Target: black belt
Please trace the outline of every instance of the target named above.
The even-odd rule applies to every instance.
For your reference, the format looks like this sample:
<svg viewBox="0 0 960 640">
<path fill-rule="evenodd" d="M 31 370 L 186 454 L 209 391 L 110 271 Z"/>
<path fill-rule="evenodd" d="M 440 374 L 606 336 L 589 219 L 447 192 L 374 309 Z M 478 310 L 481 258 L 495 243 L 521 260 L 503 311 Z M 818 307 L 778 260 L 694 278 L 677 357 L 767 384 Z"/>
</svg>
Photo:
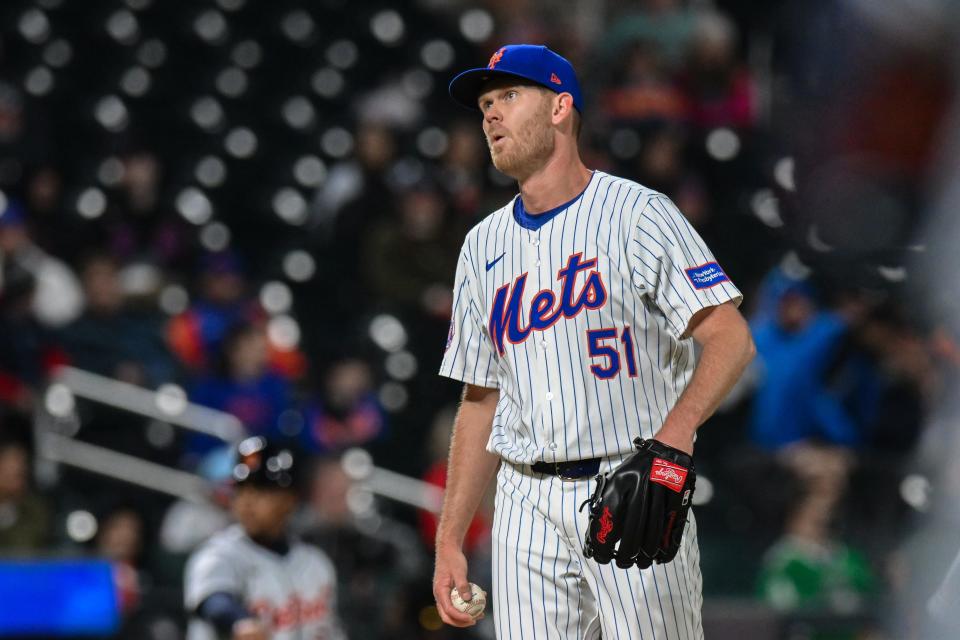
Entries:
<svg viewBox="0 0 960 640">
<path fill-rule="evenodd" d="M 546 462 L 542 461 L 534 463 L 531 467 L 532 471 L 539 473 L 556 476 L 566 480 L 572 480 L 587 477 L 594 476 L 598 474 L 601 461 L 601 457 L 588 459 L 560 462 Z"/>
</svg>

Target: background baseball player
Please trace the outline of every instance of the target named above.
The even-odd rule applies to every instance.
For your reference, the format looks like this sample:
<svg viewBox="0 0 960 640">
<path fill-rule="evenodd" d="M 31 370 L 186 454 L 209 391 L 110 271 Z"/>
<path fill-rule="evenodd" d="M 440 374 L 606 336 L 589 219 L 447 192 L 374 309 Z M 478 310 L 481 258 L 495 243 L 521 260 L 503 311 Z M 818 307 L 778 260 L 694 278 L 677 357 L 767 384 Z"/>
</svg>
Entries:
<svg viewBox="0 0 960 640">
<path fill-rule="evenodd" d="M 232 501 L 232 509 L 238 523 L 213 537 L 190 557 L 185 576 L 185 605 L 192 617 L 187 636 L 190 640 L 229 638 L 233 640 L 292 640 L 339 639 L 344 637 L 336 616 L 336 577 L 332 563 L 322 551 L 287 537 L 287 525 L 298 504 L 293 453 L 258 436 L 243 440 L 238 447 L 238 462 L 232 474 L 237 488 Z"/>
<path fill-rule="evenodd" d="M 700 621 L 701 587 L 695 522 L 691 519 L 673 562 L 625 569 L 586 558 L 582 550 L 589 515 L 577 508 L 594 493 L 594 475 L 611 470 L 634 452 L 633 438 L 653 438 L 683 455 L 692 453 L 695 431 L 714 410 L 754 354 L 749 329 L 737 309 L 741 296 L 695 231 L 667 197 L 638 184 L 587 168 L 578 156 L 577 139 L 583 106 L 577 78 L 568 61 L 543 46 L 508 45 L 495 52 L 486 67 L 463 72 L 452 81 L 449 92 L 456 101 L 482 112 L 484 132 L 495 167 L 518 181 L 521 194 L 470 231 L 463 244 L 455 281 L 453 318 L 441 374 L 467 383 L 454 429 L 446 494 L 437 541 L 434 593 L 443 621 L 460 627 L 474 622 L 449 603 L 453 586 L 469 598 L 467 562 L 461 548 L 464 533 L 486 487 L 498 468 L 492 595 L 497 634 L 504 638 L 700 638 L 703 633 Z M 703 348 L 696 359 L 694 343 Z"/>
</svg>

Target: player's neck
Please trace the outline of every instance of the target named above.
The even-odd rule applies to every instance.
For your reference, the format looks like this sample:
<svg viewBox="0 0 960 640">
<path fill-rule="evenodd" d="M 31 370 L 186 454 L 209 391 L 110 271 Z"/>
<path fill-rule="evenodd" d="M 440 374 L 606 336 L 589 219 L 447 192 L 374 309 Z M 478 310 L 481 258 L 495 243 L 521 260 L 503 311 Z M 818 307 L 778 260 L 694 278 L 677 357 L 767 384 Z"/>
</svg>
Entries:
<svg viewBox="0 0 960 640">
<path fill-rule="evenodd" d="M 284 535 L 276 536 L 258 536 L 248 535 L 249 538 L 258 545 L 280 555 L 285 555 L 289 552 L 290 548 L 289 540 Z"/>
<path fill-rule="evenodd" d="M 548 211 L 571 200 L 582 192 L 590 181 L 592 173 L 582 162 L 575 148 L 571 150 L 558 149 L 542 167 L 519 182 L 519 186 L 524 209 L 528 213 L 535 214 Z"/>
</svg>

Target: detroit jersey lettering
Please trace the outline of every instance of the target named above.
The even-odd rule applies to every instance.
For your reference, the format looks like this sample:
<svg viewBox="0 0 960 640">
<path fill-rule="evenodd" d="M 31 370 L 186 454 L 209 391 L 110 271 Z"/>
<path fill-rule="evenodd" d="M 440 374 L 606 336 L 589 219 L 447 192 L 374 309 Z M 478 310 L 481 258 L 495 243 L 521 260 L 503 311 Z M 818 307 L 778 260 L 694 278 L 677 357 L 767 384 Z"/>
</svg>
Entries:
<svg viewBox="0 0 960 640">
<path fill-rule="evenodd" d="M 461 251 L 456 277 L 451 331 L 440 374 L 465 382 L 501 390 L 487 449 L 516 464 L 613 456 L 632 452 L 632 437 L 652 438 L 689 381 L 695 366 L 693 341 L 682 334 L 696 311 L 730 301 L 739 303 L 741 296 L 698 234 L 666 196 L 633 182 L 596 171 L 582 194 L 557 209 L 533 216 L 523 212 L 519 197 L 487 217 L 468 233 Z"/>
</svg>

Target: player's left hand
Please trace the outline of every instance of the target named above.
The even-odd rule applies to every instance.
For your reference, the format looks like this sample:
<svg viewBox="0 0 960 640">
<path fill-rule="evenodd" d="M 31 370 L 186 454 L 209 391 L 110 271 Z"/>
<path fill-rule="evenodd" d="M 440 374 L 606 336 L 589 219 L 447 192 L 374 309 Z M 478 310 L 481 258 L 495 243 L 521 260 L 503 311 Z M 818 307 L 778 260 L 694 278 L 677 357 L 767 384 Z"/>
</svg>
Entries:
<svg viewBox="0 0 960 640">
<path fill-rule="evenodd" d="M 669 563 L 679 550 L 695 484 L 695 472 L 691 456 L 656 440 L 644 440 L 637 438 L 634 442 L 638 450 L 610 473 L 598 477 L 596 490 L 588 501 L 590 513 L 583 549 L 585 556 L 605 565 L 614 559 L 618 567 L 628 568 L 634 565 L 646 570 L 653 562 Z"/>
</svg>

